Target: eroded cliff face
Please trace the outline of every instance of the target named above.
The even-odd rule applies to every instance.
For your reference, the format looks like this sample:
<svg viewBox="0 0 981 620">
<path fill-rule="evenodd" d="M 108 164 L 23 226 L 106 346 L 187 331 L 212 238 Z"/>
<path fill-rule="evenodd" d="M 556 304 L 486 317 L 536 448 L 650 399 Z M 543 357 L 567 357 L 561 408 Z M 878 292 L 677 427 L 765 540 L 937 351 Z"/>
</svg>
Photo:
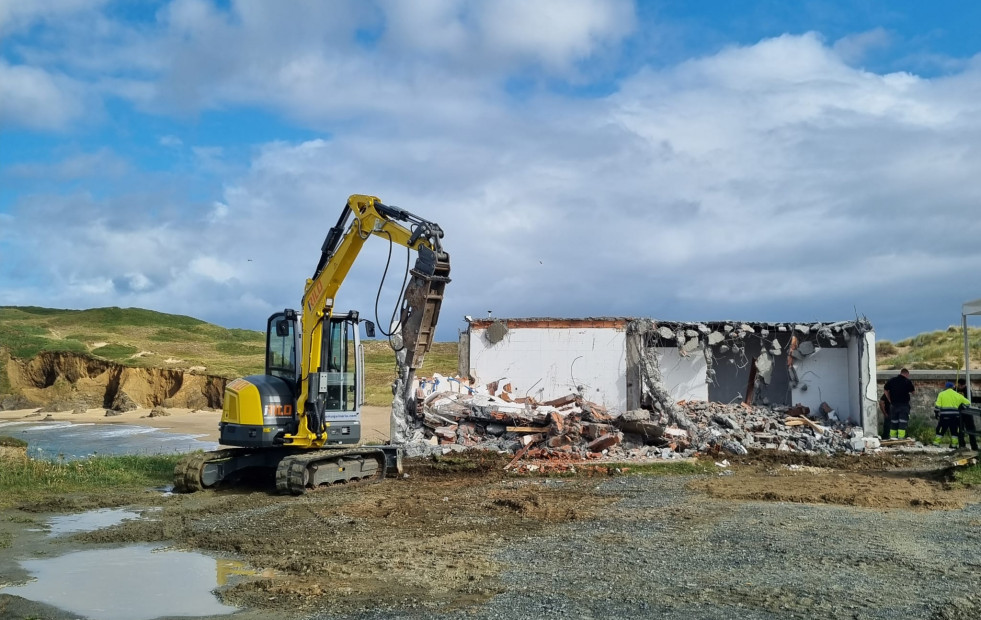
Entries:
<svg viewBox="0 0 981 620">
<path fill-rule="evenodd" d="M 157 406 L 196 409 L 211 408 L 220 410 L 226 379 L 222 377 L 190 373 L 182 370 L 150 368 L 132 368 L 74 353 L 62 352 L 44 352 L 29 360 L 18 360 L 1 353 L 0 367 L 6 374 L 10 394 L 0 394 L 0 409 L 41 407 L 49 411 L 62 411 L 80 408 L 105 408 L 123 411 Z"/>
</svg>

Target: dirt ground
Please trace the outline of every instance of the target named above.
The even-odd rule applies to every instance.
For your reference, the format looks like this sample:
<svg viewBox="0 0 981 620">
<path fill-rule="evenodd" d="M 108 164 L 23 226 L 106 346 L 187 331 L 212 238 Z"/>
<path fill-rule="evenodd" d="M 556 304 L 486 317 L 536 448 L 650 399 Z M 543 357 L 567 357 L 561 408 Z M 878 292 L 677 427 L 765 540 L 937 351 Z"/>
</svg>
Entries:
<svg viewBox="0 0 981 620">
<path fill-rule="evenodd" d="M 981 601 L 981 490 L 953 482 L 949 455 L 884 451 L 877 454 L 827 457 L 764 451 L 732 458 L 724 468 L 712 460 L 702 462 L 709 473 L 683 476 L 636 475 L 638 464 L 578 464 L 573 471 L 545 477 L 504 472 L 511 455 L 475 452 L 406 461 L 405 475 L 379 483 L 337 486 L 295 497 L 277 496 L 259 481 L 187 495 L 147 492 L 56 496 L 0 514 L 0 536 L 14 536 L 13 548 L 0 551 L 0 583 L 19 583 L 26 578 L 16 559 L 33 551 L 17 544 L 17 528 L 40 526 L 49 515 L 121 506 L 143 513 L 144 518 L 68 538 L 70 548 L 152 542 L 242 559 L 256 571 L 219 589 L 221 601 L 242 608 L 235 619 L 435 617 L 521 618 L 548 615 L 631 617 L 780 618 L 866 618 L 923 617 L 950 620 L 976 618 Z M 98 408 L 85 413 L 52 414 L 54 420 L 151 425 L 216 438 L 219 411 L 170 410 L 170 416 L 149 419 L 144 409 L 109 418 Z M 51 609 L 0 592 L 0 617 L 74 617 Z M 369 441 L 388 438 L 388 410 L 377 406 L 364 412 L 364 435 Z M 21 420 L 32 411 L 0 412 L 0 420 Z"/>
<path fill-rule="evenodd" d="M 156 493 L 63 497 L 21 508 L 2 516 L 6 521 L 31 522 L 51 513 L 121 506 L 150 511 L 147 517 L 71 538 L 74 545 L 167 541 L 177 547 L 237 556 L 256 569 L 256 574 L 219 591 L 222 601 L 245 609 L 240 618 L 430 617 L 448 615 L 496 617 L 493 606 L 512 597 L 563 597 L 572 602 L 520 605 L 510 617 L 538 617 L 538 606 L 582 617 L 594 602 L 574 602 L 604 579 L 603 572 L 590 571 L 584 581 L 566 585 L 570 573 L 598 562 L 615 562 L 615 571 L 629 570 L 620 580 L 630 580 L 653 557 L 680 554 L 681 568 L 663 569 L 665 576 L 685 572 L 685 585 L 714 583 L 721 578 L 711 563 L 733 550 L 713 552 L 703 562 L 690 559 L 684 545 L 704 545 L 700 531 L 724 532 L 723 541 L 765 526 L 766 505 L 797 511 L 764 527 L 761 539 L 793 522 L 792 532 L 821 527 L 831 506 L 837 519 L 871 519 L 870 532 L 856 531 L 848 545 L 868 547 L 879 518 L 913 519 L 917 528 L 933 527 L 928 514 L 943 512 L 961 515 L 938 523 L 962 522 L 976 532 L 981 521 L 968 507 L 981 503 L 981 491 L 953 483 L 947 458 L 939 455 L 894 453 L 834 458 L 763 452 L 739 458 L 709 474 L 683 477 L 631 476 L 615 465 L 591 464 L 566 477 L 516 477 L 503 471 L 509 455 L 466 453 L 434 459 L 408 460 L 404 476 L 379 483 L 331 487 L 299 497 L 276 496 L 258 482 L 182 496 Z M 738 617 L 783 617 L 788 608 L 809 617 L 930 617 L 918 615 L 875 614 L 883 605 L 869 603 L 868 614 L 815 602 L 783 589 L 726 594 L 724 606 L 702 585 L 691 602 L 729 613 L 727 605 L 748 606 Z M 977 611 L 981 596 L 924 608 L 948 611 L 932 617 L 954 620 L 977 615 L 958 615 L 961 608 Z M 815 545 L 806 539 L 779 553 L 780 560 L 806 565 Z M 946 583 L 959 579 L 981 594 L 977 562 L 942 576 Z M 617 613 L 623 617 L 648 617 L 657 602 L 630 598 L 638 607 Z M 837 569 L 819 554 L 813 561 L 811 580 L 825 579 Z M 0 562 L 0 582 L 22 578 L 12 561 Z M 717 617 L 697 612 L 703 607 L 679 607 L 679 617 Z M 647 539 L 651 549 L 638 557 L 638 547 Z M 735 518 L 749 505 L 752 519 Z M 16 609 L 8 596 L 0 609 Z M 752 542 L 737 553 L 754 552 Z M 723 563 L 741 565 L 743 560 L 726 559 Z M 644 509 L 630 506 L 636 501 L 646 502 Z M 844 538 L 844 530 L 827 533 Z M 645 529 L 630 534 L 639 522 Z"/>
</svg>

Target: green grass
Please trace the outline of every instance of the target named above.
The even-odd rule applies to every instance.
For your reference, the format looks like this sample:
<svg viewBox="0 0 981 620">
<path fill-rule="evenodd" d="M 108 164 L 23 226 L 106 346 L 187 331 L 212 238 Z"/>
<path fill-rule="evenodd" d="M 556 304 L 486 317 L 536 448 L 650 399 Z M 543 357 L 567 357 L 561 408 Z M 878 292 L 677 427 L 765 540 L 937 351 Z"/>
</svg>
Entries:
<svg viewBox="0 0 981 620">
<path fill-rule="evenodd" d="M 0 350 L 0 394 L 9 394 L 13 391 L 7 373 L 6 365 L 8 362 L 8 358 L 4 351 Z"/>
<path fill-rule="evenodd" d="M 27 448 L 28 444 L 27 442 L 18 438 L 7 436 L 0 436 L 0 447 L 8 447 L 23 448 Z"/>
<path fill-rule="evenodd" d="M 246 356 L 251 355 L 258 356 L 260 360 L 265 352 L 265 346 L 258 346 L 254 344 L 249 344 L 232 341 L 219 342 L 214 346 L 219 353 L 230 355 Z"/>
<path fill-rule="evenodd" d="M 907 431 L 907 436 L 915 439 L 926 445 L 931 445 L 936 435 L 935 431 L 937 422 L 935 418 L 917 415 L 914 414 L 910 416 Z"/>
<path fill-rule="evenodd" d="M 102 493 L 108 490 L 134 490 L 169 484 L 173 479 L 174 468 L 181 455 L 129 456 L 95 456 L 84 460 L 61 462 L 52 462 L 29 459 L 22 460 L 6 459 L 0 468 L 0 507 L 14 505 L 37 497 L 63 493 Z"/>
<path fill-rule="evenodd" d="M 103 358 L 118 362 L 123 362 L 127 360 L 140 350 L 136 347 L 122 344 L 118 344 L 112 343 L 91 350 L 92 354 Z"/>
<path fill-rule="evenodd" d="M 881 369 L 896 369 L 904 367 L 915 369 L 932 369 L 953 370 L 962 369 L 964 364 L 963 355 L 963 329 L 958 326 L 952 326 L 944 330 L 925 333 L 894 343 L 887 340 L 877 341 L 876 347 L 877 366 Z M 976 360 L 981 359 L 981 328 L 968 327 L 968 331 L 971 359 Z"/>
<path fill-rule="evenodd" d="M 973 465 L 973 466 L 961 469 L 955 471 L 954 476 L 955 480 L 963 484 L 976 485 L 981 484 L 981 464 Z"/>
<path fill-rule="evenodd" d="M 0 532 L 0 549 L 4 549 L 10 547 L 12 543 L 13 538 L 11 533 L 7 532 Z"/>
</svg>

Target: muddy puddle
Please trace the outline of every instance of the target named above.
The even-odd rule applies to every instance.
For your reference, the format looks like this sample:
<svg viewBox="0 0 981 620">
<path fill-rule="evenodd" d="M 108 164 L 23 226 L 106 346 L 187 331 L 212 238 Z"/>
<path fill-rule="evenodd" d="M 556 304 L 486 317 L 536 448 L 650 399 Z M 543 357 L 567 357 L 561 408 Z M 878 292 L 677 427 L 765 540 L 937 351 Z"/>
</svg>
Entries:
<svg viewBox="0 0 981 620">
<path fill-rule="evenodd" d="M 137 512 L 125 509 L 100 509 L 77 514 L 56 516 L 49 519 L 49 536 L 58 536 L 81 532 L 94 531 L 115 525 L 127 520 L 137 519 L 141 515 Z"/>
<path fill-rule="evenodd" d="M 221 603 L 211 591 L 219 585 L 219 565 L 217 559 L 198 553 L 163 549 L 146 544 L 113 549 L 96 549 L 72 552 L 58 557 L 25 560 L 20 563 L 33 577 L 28 584 L 3 588 L 0 593 L 18 596 L 88 617 L 106 620 L 147 620 L 169 616 L 203 616 L 233 613 L 238 609 Z"/>
<path fill-rule="evenodd" d="M 15 545 L 13 562 L 17 565 L 19 578 L 0 579 L 0 595 L 8 595 L 59 609 L 80 617 L 110 620 L 150 620 L 154 618 L 216 616 L 234 613 L 238 608 L 222 603 L 214 592 L 216 588 L 228 585 L 240 577 L 256 574 L 241 561 L 171 548 L 165 543 L 143 543 L 111 548 L 92 548 L 71 539 L 74 534 L 96 531 L 145 518 L 148 513 L 125 509 L 100 509 L 77 514 L 56 516 L 24 528 L 25 537 L 44 537 L 30 545 L 31 553 L 25 553 Z"/>
</svg>

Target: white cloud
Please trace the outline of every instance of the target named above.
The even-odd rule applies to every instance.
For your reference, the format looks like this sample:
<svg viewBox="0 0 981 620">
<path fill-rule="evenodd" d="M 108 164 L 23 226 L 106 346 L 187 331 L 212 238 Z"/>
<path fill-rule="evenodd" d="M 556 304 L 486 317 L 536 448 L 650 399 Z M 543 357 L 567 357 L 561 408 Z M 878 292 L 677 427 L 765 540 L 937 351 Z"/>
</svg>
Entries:
<svg viewBox="0 0 981 620">
<path fill-rule="evenodd" d="M 632 31 L 634 24 L 633 5 L 626 2 L 606 2 L 599 0 L 541 0 L 534 2 L 519 0 L 495 0 L 483 3 L 477 20 L 487 41 L 490 52 L 494 54 L 513 55 L 537 60 L 551 70 L 566 71 L 574 62 L 587 58 L 605 46 L 616 44 Z"/>
<path fill-rule="evenodd" d="M 12 65 L 0 59 L 0 84 L 3 84 L 3 95 L 0 99 L 0 126 L 24 127 L 43 130 L 58 129 L 64 128 L 81 116 L 84 110 L 80 97 L 81 89 L 74 81 L 32 66 Z"/>
<path fill-rule="evenodd" d="M 190 273 L 218 282 L 225 283 L 236 277 L 236 270 L 227 262 L 213 256 L 199 256 L 192 259 L 188 265 Z"/>
<path fill-rule="evenodd" d="M 893 42 L 894 37 L 883 28 L 879 27 L 868 31 L 845 36 L 834 42 L 833 50 L 846 63 L 853 65 L 861 63 L 869 53 L 875 50 L 889 47 Z"/>
<path fill-rule="evenodd" d="M 24 29 L 39 21 L 57 18 L 62 19 L 79 13 L 96 11 L 109 0 L 5 0 L 0 5 L 0 33 L 16 28 Z"/>
<path fill-rule="evenodd" d="M 956 264 L 976 263 L 981 221 L 971 217 L 981 200 L 979 134 L 981 130 L 981 72 L 973 65 L 950 77 L 929 79 L 908 73 L 879 74 L 850 66 L 856 51 L 826 44 L 818 34 L 776 37 L 659 69 L 645 68 L 622 79 L 615 94 L 595 100 L 535 93 L 516 103 L 499 86 L 505 68 L 535 62 L 557 75 L 620 41 L 633 25 L 630 5 L 562 2 L 553 28 L 537 28 L 551 4 L 430 2 L 398 21 L 411 3 L 382 4 L 380 15 L 355 3 L 301 17 L 267 3 L 235 3 L 231 15 L 189 0 L 169 5 L 160 15 L 160 48 L 175 59 L 150 91 L 165 93 L 154 105 L 178 102 L 191 110 L 224 103 L 251 103 L 301 119 L 305 127 L 330 129 L 330 139 L 261 144 L 247 172 L 233 175 L 220 146 L 191 145 L 196 170 L 205 166 L 224 175 L 223 194 L 172 207 L 173 196 L 141 195 L 142 202 L 111 198 L 40 196 L 20 202 L 13 216 L 22 250 L 36 257 L 37 295 L 90 305 L 140 305 L 256 327 L 272 309 L 298 305 L 302 285 L 318 259 L 320 245 L 349 193 L 369 193 L 442 224 L 453 261 L 453 282 L 447 290 L 445 338 L 463 314 L 532 315 L 641 314 L 679 318 L 722 318 L 747 311 L 763 319 L 840 318 L 853 310 L 888 312 L 902 299 L 928 313 L 923 299 L 906 299 L 908 290 L 921 290 L 934 308 L 963 296 L 951 282 Z M 371 316 L 389 245 L 373 238 L 342 288 L 338 302 Z M 389 24 L 375 45 L 353 42 L 354 26 Z M 405 253 L 395 250 L 388 282 L 399 284 Z M 391 311 L 392 286 L 384 289 L 379 313 Z M 453 58 L 470 43 L 474 58 Z"/>
<path fill-rule="evenodd" d="M 52 163 L 26 163 L 9 165 L 3 172 L 4 176 L 25 179 L 67 180 L 120 177 L 130 172 L 130 164 L 108 148 L 101 148 L 96 151 L 87 153 L 77 153 Z"/>
</svg>

